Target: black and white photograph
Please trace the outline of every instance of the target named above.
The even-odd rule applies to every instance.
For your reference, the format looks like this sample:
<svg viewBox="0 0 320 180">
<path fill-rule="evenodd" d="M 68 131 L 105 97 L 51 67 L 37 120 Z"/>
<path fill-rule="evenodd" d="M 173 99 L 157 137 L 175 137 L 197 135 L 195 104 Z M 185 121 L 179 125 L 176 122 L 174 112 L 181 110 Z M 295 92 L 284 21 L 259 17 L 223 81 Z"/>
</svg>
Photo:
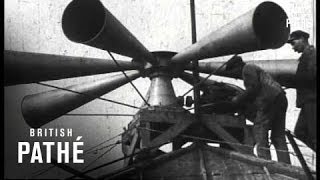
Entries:
<svg viewBox="0 0 320 180">
<path fill-rule="evenodd" d="M 270 1 L 256 0 L 117 0 L 4 0 L 4 88 L 4 179 L 76 179 L 185 180 L 286 180 L 317 180 L 317 71 L 316 44 L 317 18 L 316 0 L 274 0 Z"/>
</svg>

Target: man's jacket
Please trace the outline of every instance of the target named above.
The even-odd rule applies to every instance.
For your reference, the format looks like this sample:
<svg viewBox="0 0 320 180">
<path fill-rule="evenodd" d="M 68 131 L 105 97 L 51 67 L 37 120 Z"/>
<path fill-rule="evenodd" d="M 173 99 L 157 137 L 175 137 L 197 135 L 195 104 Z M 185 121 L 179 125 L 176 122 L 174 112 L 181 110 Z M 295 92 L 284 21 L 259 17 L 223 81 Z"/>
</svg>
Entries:
<svg viewBox="0 0 320 180">
<path fill-rule="evenodd" d="M 273 102 L 278 95 L 282 92 L 284 92 L 280 84 L 273 79 L 270 74 L 267 73 L 262 69 L 258 66 L 253 64 L 246 64 L 243 68 L 242 72 L 242 76 L 244 84 L 246 90 L 244 94 L 246 100 L 248 100 L 252 99 L 254 104 L 255 104 L 258 109 L 263 108 L 265 108 Z"/>
<path fill-rule="evenodd" d="M 317 100 L 316 99 L 316 49 L 312 46 L 307 46 L 298 60 L 299 62 L 296 74 L 296 86 L 297 94 L 296 105 L 297 107 L 301 107 L 304 103 Z"/>
</svg>

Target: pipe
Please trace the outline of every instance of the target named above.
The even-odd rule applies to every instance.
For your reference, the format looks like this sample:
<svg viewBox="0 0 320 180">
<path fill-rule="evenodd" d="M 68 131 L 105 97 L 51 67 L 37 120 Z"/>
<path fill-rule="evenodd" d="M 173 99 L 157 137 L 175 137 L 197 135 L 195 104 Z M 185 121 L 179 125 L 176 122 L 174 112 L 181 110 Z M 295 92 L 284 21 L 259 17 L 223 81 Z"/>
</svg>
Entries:
<svg viewBox="0 0 320 180">
<path fill-rule="evenodd" d="M 193 60 L 198 60 L 215 57 L 248 52 L 267 49 L 275 49 L 280 47 L 287 42 L 290 30 L 290 28 L 287 24 L 287 16 L 284 10 L 278 5 L 272 2 L 263 2 L 255 8 L 239 17 L 222 27 L 199 40 L 198 42 L 188 47 L 171 58 L 174 63 L 187 63 Z"/>
<path fill-rule="evenodd" d="M 132 71 L 127 73 L 127 76 L 131 79 L 127 79 L 123 74 L 117 75 L 92 82 L 75 85 L 67 87 L 70 91 L 62 90 L 58 89 L 36 94 L 32 95 L 25 96 L 22 101 L 21 108 L 23 116 L 25 120 L 29 126 L 34 128 L 38 128 L 47 123 L 87 103 L 129 82 L 139 77 L 140 73 L 137 71 Z"/>
<path fill-rule="evenodd" d="M 110 13 L 99 0 L 73 0 L 66 8 L 63 14 L 62 21 L 62 25 L 63 31 L 67 38 L 73 42 L 85 44 L 94 47 L 104 50 L 107 50 L 115 53 L 134 58 L 138 61 L 143 62 L 149 62 L 152 64 L 156 64 L 156 60 L 150 52 L 137 40 L 135 36 Z"/>
<path fill-rule="evenodd" d="M 265 71 L 268 73 L 277 81 L 283 86 L 285 86 L 289 88 L 295 88 L 295 75 L 297 70 L 298 62 L 297 60 L 289 59 L 283 59 L 279 60 L 270 60 L 248 61 L 244 61 L 247 63 L 251 63 L 256 65 L 260 67 Z M 199 62 L 199 71 L 202 73 L 211 73 L 212 71 L 216 71 L 224 62 Z M 218 71 L 213 74 L 215 75 L 233 78 L 239 78 L 235 75 L 225 74 L 225 66 Z M 192 66 L 187 64 L 186 68 L 187 70 L 191 70 Z"/>
<path fill-rule="evenodd" d="M 91 75 L 120 71 L 121 69 L 111 60 L 92 58 L 75 57 L 69 56 L 53 55 L 37 53 L 22 52 L 10 51 L 4 51 L 4 82 L 5 86 L 9 86 L 14 85 L 32 83 L 42 81 L 57 80 L 67 78 L 77 77 Z M 126 61 L 117 61 L 123 70 L 132 70 L 140 68 L 137 63 Z"/>
</svg>

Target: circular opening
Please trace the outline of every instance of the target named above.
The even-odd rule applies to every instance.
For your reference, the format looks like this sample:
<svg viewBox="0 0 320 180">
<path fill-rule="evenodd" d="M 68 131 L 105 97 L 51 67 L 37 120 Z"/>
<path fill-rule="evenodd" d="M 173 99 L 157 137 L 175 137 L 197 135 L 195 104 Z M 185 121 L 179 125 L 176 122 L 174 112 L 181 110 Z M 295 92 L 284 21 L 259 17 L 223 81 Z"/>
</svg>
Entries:
<svg viewBox="0 0 320 180">
<path fill-rule="evenodd" d="M 103 26 L 105 21 L 105 9 L 102 3 L 98 0 L 73 0 L 66 8 L 63 14 L 62 21 L 62 25 L 63 31 L 67 38 L 75 42 L 82 43 L 88 41 L 96 36 L 99 32 Z"/>
<path fill-rule="evenodd" d="M 260 41 L 262 48 L 278 48 L 285 44 L 288 38 L 290 30 L 290 26 L 288 26 L 287 21 L 288 23 L 288 18 L 284 10 L 278 5 L 272 2 L 262 2 L 255 10 L 253 20 L 253 24 L 254 30 L 257 36 Z"/>
</svg>

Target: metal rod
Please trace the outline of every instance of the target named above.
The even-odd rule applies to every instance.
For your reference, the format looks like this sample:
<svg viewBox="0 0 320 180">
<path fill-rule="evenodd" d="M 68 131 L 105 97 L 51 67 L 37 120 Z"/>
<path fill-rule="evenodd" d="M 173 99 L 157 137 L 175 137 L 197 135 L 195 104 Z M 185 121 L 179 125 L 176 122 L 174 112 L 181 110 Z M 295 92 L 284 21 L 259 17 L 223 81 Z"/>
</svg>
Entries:
<svg viewBox="0 0 320 180">
<path fill-rule="evenodd" d="M 190 135 L 180 134 L 177 136 L 181 137 L 193 139 L 199 141 L 203 141 L 215 143 L 223 143 L 233 145 L 237 145 L 243 147 L 255 148 L 253 147 L 255 146 L 244 144 L 238 143 L 226 141 L 224 140 L 222 140 L 224 141 L 211 139 L 200 137 Z M 142 129 L 154 132 L 163 133 L 164 131 L 157 130 L 153 129 L 139 127 L 137 128 Z M 259 147 L 259 149 L 268 150 L 275 150 L 277 149 L 269 148 Z M 276 150 L 282 152 L 287 152 L 292 154 L 293 152 L 285 150 Z"/>
<path fill-rule="evenodd" d="M 190 0 L 190 5 L 191 21 L 192 39 L 192 43 L 196 43 L 197 39 L 196 34 L 196 25 L 195 10 L 195 5 L 194 0 Z"/>
<path fill-rule="evenodd" d="M 293 137 L 290 132 L 290 131 L 285 130 L 287 131 L 285 131 L 289 141 L 290 141 L 291 144 L 293 149 L 295 152 L 299 160 L 301 165 L 305 172 L 307 177 L 308 177 L 308 180 L 312 180 L 314 179 L 309 168 L 306 163 L 306 162 L 301 153 L 301 152 L 298 147 Z"/>
<path fill-rule="evenodd" d="M 140 139 L 141 139 L 137 131 L 134 137 L 133 136 L 133 141 L 130 143 L 134 143 L 132 148 L 133 148 L 132 152 L 129 156 L 128 165 L 132 163 L 133 162 L 134 154 L 135 153 L 137 148 L 139 147 L 137 147 L 140 143 Z"/>
<path fill-rule="evenodd" d="M 194 103 L 194 113 L 196 117 L 196 119 L 199 119 L 199 114 L 200 96 L 200 90 L 197 85 L 198 84 L 200 80 L 199 79 L 198 62 L 197 58 L 196 60 L 192 60 L 193 72 L 193 85 Z M 191 23 L 192 42 L 192 44 L 196 43 L 197 39 L 196 34 L 196 26 L 195 9 L 195 5 L 194 0 L 190 0 L 190 5 Z"/>
<path fill-rule="evenodd" d="M 317 33 L 316 34 L 317 30 L 317 11 L 316 0 L 313 0 L 313 43 L 316 48 L 317 42 L 316 44 L 317 40 L 316 42 L 317 37 L 316 39 Z"/>
<path fill-rule="evenodd" d="M 123 69 L 120 64 L 117 62 L 113 56 L 110 51 L 107 51 L 115 63 L 120 69 L 121 71 L 124 75 L 129 81 L 129 82 L 133 87 L 145 103 L 149 108 L 150 106 L 150 105 L 143 96 L 137 88 L 132 82 L 131 80 L 124 71 L 124 67 Z"/>
</svg>

